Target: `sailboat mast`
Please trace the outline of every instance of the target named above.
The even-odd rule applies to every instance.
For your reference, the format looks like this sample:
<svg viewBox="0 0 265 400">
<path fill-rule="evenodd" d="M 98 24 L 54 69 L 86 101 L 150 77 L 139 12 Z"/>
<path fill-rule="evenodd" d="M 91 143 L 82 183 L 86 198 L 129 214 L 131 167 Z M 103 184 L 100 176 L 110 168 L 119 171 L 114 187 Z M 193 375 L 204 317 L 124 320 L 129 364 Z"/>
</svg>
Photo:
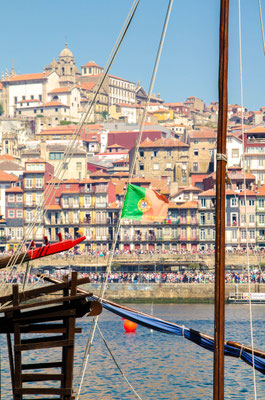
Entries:
<svg viewBox="0 0 265 400">
<path fill-rule="evenodd" d="M 225 329 L 225 215 L 226 195 L 225 190 L 226 168 L 226 139 L 227 121 L 228 99 L 227 81 L 228 79 L 228 34 L 229 12 L 229 0 L 221 0 L 220 19 L 219 44 L 219 106 L 218 123 L 216 179 L 216 223 L 215 260 L 215 321 L 214 336 L 215 340 L 214 357 L 214 385 L 213 396 L 214 400 L 224 400 L 224 351 Z"/>
</svg>

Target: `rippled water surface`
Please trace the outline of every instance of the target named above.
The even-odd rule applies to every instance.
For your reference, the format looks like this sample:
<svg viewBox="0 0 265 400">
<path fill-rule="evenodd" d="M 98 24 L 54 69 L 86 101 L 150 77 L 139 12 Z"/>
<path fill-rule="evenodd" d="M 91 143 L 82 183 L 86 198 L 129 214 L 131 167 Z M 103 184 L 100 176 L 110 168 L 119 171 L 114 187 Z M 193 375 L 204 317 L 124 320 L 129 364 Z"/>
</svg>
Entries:
<svg viewBox="0 0 265 400">
<path fill-rule="evenodd" d="M 125 374 L 142 399 L 174 399 L 183 400 L 212 399 L 212 382 L 213 356 L 210 352 L 199 347 L 183 338 L 154 332 L 139 326 L 135 334 L 125 334 L 121 318 L 104 310 L 99 320 L 100 328 L 108 344 Z M 90 357 L 80 400 L 100 399 L 109 400 L 119 399 L 127 400 L 136 398 L 127 385 L 114 364 L 98 332 L 97 331 Z M 213 331 L 213 305 L 179 305 L 154 305 L 154 315 L 212 335 Z M 252 368 L 239 360 L 226 357 L 225 362 L 225 399 L 254 399 Z M 245 344 L 250 344 L 249 307 L 242 305 L 227 305 L 226 310 L 226 339 L 236 340 Z M 253 305 L 254 346 L 258 348 L 265 350 L 264 336 L 265 328 L 265 305 Z M 81 366 L 83 353 L 90 328 L 91 319 L 85 318 L 77 324 L 83 328 L 83 333 L 76 336 L 75 361 L 75 383 Z M 2 382 L 1 386 L 2 396 L 4 400 L 12 398 L 9 379 L 8 363 L 5 337 L 1 334 L 1 358 Z M 57 360 L 56 355 L 57 349 L 43 350 L 37 361 L 37 351 L 30 352 L 23 360 L 24 362 Z M 265 383 L 265 377 L 256 371 L 257 393 L 257 399 L 264 399 Z M 139 304 L 131 306 L 150 314 L 150 305 Z"/>
</svg>

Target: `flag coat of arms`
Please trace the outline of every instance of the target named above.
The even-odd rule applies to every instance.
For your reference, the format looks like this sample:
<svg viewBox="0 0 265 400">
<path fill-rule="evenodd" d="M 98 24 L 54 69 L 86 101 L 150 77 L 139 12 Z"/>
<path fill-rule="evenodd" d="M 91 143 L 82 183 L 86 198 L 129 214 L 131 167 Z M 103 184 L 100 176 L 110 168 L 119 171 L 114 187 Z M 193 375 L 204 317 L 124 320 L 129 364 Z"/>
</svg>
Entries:
<svg viewBox="0 0 265 400">
<path fill-rule="evenodd" d="M 123 206 L 121 218 L 125 218 L 129 219 L 153 222 L 163 222 L 167 217 L 169 200 L 164 196 L 152 189 L 148 189 L 131 184 L 129 183 Z"/>
</svg>

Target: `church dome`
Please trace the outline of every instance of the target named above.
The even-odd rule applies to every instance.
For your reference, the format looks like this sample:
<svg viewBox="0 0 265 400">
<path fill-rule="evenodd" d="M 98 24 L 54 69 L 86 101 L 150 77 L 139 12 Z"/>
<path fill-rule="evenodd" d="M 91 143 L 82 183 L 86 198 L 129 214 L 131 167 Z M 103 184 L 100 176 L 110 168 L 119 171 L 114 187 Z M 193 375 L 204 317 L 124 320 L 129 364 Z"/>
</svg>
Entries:
<svg viewBox="0 0 265 400">
<path fill-rule="evenodd" d="M 61 52 L 59 56 L 60 57 L 64 57 L 68 56 L 69 57 L 73 57 L 73 56 L 72 52 L 68 49 L 68 45 L 66 42 L 65 47 Z"/>
</svg>

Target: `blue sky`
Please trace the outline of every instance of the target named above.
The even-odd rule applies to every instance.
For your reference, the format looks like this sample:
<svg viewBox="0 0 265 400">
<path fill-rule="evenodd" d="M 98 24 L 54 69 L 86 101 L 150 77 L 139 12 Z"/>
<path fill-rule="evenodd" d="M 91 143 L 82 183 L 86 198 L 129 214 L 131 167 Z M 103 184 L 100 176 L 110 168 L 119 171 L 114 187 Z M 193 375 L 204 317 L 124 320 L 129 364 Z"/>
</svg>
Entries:
<svg viewBox="0 0 265 400">
<path fill-rule="evenodd" d="M 104 66 L 122 25 L 132 4 L 132 0 L 46 0 L 15 0 L 2 2 L 0 33 L 1 40 L 0 57 L 0 72 L 10 69 L 13 58 L 16 71 L 20 73 L 42 72 L 44 64 L 48 64 L 53 58 L 57 58 L 66 40 L 75 57 L 77 66 L 83 65 L 91 59 Z M 175 0 L 163 51 L 154 91 L 161 93 L 161 97 L 167 101 L 183 101 L 189 96 L 193 95 L 203 99 L 207 103 L 217 99 L 218 81 L 218 50 L 219 0 L 189 0 L 183 1 Z M 132 24 L 112 69 L 112 74 L 120 76 L 135 82 L 139 80 L 147 90 L 151 75 L 168 2 L 164 0 L 141 0 Z M 263 51 L 257 1 L 241 0 L 242 12 L 243 77 L 244 93 L 244 105 L 250 109 L 258 109 L 265 104 L 265 58 Z M 240 103 L 239 55 L 238 34 L 238 0 L 230 0 L 229 103 Z M 265 0 L 263 9 L 265 18 Z"/>
</svg>

